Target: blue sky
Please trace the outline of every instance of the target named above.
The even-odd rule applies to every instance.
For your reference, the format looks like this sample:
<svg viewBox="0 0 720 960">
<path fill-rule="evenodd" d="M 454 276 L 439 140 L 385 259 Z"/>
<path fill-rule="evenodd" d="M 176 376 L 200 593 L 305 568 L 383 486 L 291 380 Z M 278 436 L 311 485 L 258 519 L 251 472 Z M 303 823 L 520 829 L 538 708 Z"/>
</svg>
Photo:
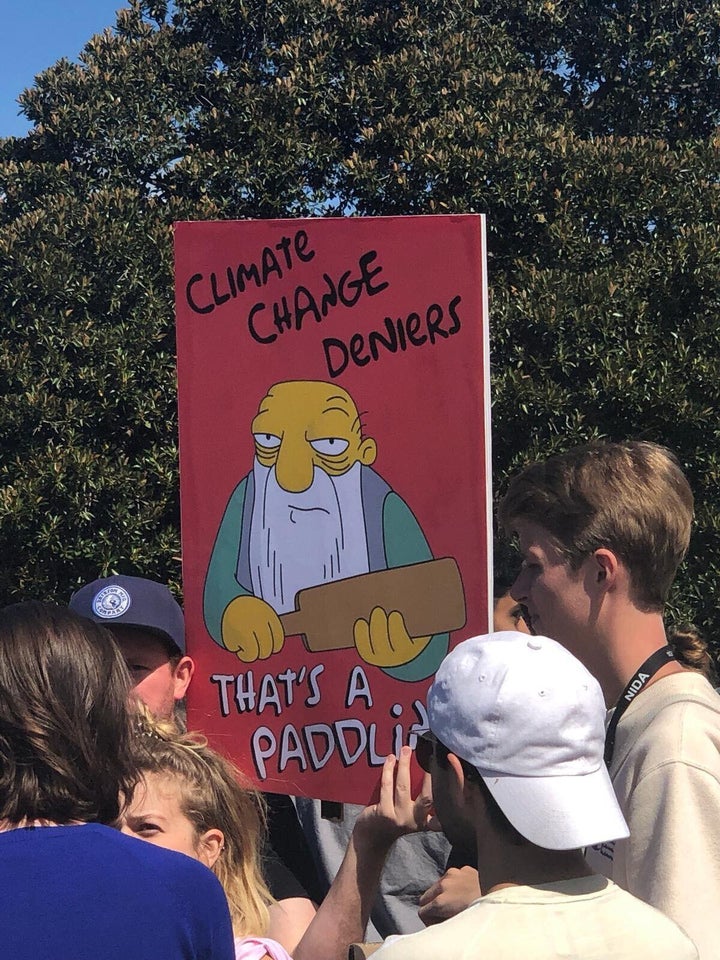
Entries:
<svg viewBox="0 0 720 960">
<path fill-rule="evenodd" d="M 115 25 L 115 10 L 127 5 L 123 0 L 0 0 L 0 137 L 25 134 L 29 126 L 28 121 L 18 114 L 19 107 L 15 100 L 22 90 L 32 85 L 35 76 L 64 56 L 74 61 L 91 36 Z"/>
</svg>

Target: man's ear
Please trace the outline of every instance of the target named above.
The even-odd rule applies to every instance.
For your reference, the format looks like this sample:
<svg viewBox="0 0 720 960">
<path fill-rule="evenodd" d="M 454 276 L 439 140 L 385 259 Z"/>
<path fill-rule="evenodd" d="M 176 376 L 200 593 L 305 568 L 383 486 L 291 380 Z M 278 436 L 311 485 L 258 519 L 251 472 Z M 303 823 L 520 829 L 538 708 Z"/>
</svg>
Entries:
<svg viewBox="0 0 720 960">
<path fill-rule="evenodd" d="M 194 671 L 194 662 L 190 656 L 182 656 L 175 669 L 173 677 L 174 681 L 173 695 L 175 700 L 181 700 L 185 695 L 191 681 Z"/>
<path fill-rule="evenodd" d="M 607 591 L 613 589 L 617 583 L 619 571 L 619 561 L 615 553 L 607 548 L 599 548 L 592 554 L 592 573 L 594 582 L 603 590 Z"/>
<path fill-rule="evenodd" d="M 455 789 L 461 798 L 464 794 L 466 783 L 465 771 L 459 758 L 454 753 L 448 753 L 447 758 L 451 773 L 451 780 L 452 788 Z"/>
</svg>

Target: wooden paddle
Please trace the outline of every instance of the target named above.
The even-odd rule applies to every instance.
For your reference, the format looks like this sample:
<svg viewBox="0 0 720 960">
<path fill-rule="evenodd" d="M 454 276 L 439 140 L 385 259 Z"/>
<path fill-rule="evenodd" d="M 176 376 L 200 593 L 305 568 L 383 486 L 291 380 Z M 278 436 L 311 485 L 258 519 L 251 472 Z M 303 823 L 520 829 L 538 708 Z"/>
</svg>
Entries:
<svg viewBox="0 0 720 960">
<path fill-rule="evenodd" d="M 453 558 L 444 558 L 365 574 L 300 590 L 295 597 L 296 610 L 280 617 L 286 636 L 301 635 L 308 651 L 316 652 L 354 647 L 353 625 L 359 618 L 368 620 L 373 609 L 379 606 L 388 613 L 395 611 L 402 613 L 409 636 L 420 637 L 460 629 L 467 622 L 463 587 L 457 563 Z"/>
</svg>

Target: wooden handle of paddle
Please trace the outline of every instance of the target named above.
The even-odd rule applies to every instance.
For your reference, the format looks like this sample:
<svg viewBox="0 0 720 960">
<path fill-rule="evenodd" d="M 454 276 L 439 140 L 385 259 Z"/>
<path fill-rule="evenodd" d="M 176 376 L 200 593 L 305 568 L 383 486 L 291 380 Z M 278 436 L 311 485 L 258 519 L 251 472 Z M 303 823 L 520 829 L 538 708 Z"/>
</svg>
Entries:
<svg viewBox="0 0 720 960">
<path fill-rule="evenodd" d="M 354 647 L 354 624 L 359 619 L 368 620 L 373 609 L 379 606 L 387 612 L 399 611 L 403 616 L 410 637 L 427 636 L 459 629 L 466 623 L 466 611 L 463 587 L 457 563 L 453 558 L 443 558 L 365 574 L 308 588 L 299 592 L 295 599 L 296 611 L 280 616 L 286 636 L 301 635 L 308 650 L 315 652 Z"/>
</svg>

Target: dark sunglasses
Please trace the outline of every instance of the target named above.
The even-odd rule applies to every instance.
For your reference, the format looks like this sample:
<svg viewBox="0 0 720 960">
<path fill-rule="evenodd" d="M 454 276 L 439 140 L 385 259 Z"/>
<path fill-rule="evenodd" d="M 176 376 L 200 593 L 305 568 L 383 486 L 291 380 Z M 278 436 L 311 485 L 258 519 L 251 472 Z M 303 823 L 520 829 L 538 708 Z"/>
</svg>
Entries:
<svg viewBox="0 0 720 960">
<path fill-rule="evenodd" d="M 438 759 L 447 757 L 448 750 L 435 736 L 431 731 L 427 731 L 418 734 L 415 749 L 415 756 L 418 764 L 424 772 L 430 773 L 432 757 L 436 755 Z"/>
</svg>

